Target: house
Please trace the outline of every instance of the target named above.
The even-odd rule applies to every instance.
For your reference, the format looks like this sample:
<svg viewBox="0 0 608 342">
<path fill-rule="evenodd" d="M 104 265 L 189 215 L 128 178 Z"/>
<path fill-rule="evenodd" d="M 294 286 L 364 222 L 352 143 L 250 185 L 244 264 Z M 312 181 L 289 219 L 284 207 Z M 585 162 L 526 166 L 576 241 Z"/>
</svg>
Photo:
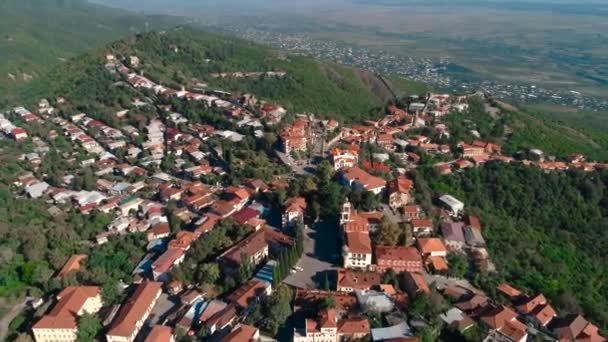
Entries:
<svg viewBox="0 0 608 342">
<path fill-rule="evenodd" d="M 175 248 L 168 248 L 152 265 L 152 269 L 154 280 L 164 282 L 170 281 L 170 272 L 173 267 L 180 264 L 184 260 L 185 256 L 185 252 L 183 249 Z"/>
<path fill-rule="evenodd" d="M 175 340 L 171 327 L 166 326 L 162 325 L 154 325 L 144 341 L 145 342 L 175 342 Z"/>
<path fill-rule="evenodd" d="M 337 279 L 336 286 L 338 292 L 351 292 L 358 290 L 368 291 L 373 287 L 380 285 L 381 281 L 380 277 L 380 273 L 368 271 L 360 271 L 348 269 L 336 269 Z"/>
<path fill-rule="evenodd" d="M 344 149 L 336 148 L 332 149 L 330 153 L 330 159 L 333 166 L 336 171 L 345 168 L 350 168 L 355 166 L 358 164 L 358 160 L 359 146 L 353 144 Z"/>
<path fill-rule="evenodd" d="M 527 340 L 528 332 L 528 327 L 517 319 L 517 314 L 509 308 L 504 306 L 489 306 L 479 317 L 479 321 L 484 328 L 489 331 L 490 334 L 494 340 L 503 340 L 515 342 L 523 342 Z"/>
<path fill-rule="evenodd" d="M 419 238 L 416 242 L 419 251 L 424 258 L 429 257 L 447 257 L 447 249 L 441 240 L 437 238 Z"/>
<path fill-rule="evenodd" d="M 433 231 L 433 221 L 430 219 L 412 219 L 410 222 L 414 236 L 418 237 L 421 236 L 429 236 Z"/>
<path fill-rule="evenodd" d="M 461 250 L 465 246 L 466 242 L 464 234 L 464 223 L 460 222 L 441 222 L 441 230 L 443 237 L 444 243 L 449 250 Z"/>
<path fill-rule="evenodd" d="M 400 176 L 388 182 L 388 202 L 391 209 L 396 210 L 405 206 L 410 202 L 410 193 L 414 185 L 412 181 L 402 176 Z"/>
<path fill-rule="evenodd" d="M 415 205 L 407 205 L 402 208 L 402 210 L 404 215 L 406 219 L 406 220 L 411 221 L 412 219 L 416 219 L 420 218 L 420 216 L 421 210 L 419 206 Z"/>
<path fill-rule="evenodd" d="M 143 282 L 137 286 L 135 291 L 121 307 L 114 319 L 106 335 L 107 342 L 132 342 L 140 331 L 151 312 L 162 292 L 162 284 L 158 282 Z"/>
<path fill-rule="evenodd" d="M 238 317 L 237 312 L 237 308 L 235 304 L 230 304 L 216 312 L 208 319 L 204 323 L 205 328 L 213 335 L 216 331 L 224 331 L 229 328 Z M 202 315 L 201 318 L 202 321 Z"/>
<path fill-rule="evenodd" d="M 253 279 L 249 281 L 233 292 L 226 298 L 227 302 L 235 304 L 239 308 L 243 310 L 247 309 L 252 304 L 257 301 L 264 296 L 271 295 L 271 287 L 267 284 L 261 281 Z"/>
<path fill-rule="evenodd" d="M 360 168 L 356 167 L 352 167 L 344 170 L 342 175 L 343 181 L 346 185 L 353 187 L 355 189 L 357 189 L 369 191 L 377 195 L 381 193 L 385 189 L 386 185 L 386 181 L 382 178 L 373 176 L 368 173 Z"/>
<path fill-rule="evenodd" d="M 345 239 L 343 249 L 343 268 L 367 268 L 372 265 L 372 253 L 371 240 L 368 232 L 349 232 L 345 234 Z"/>
<path fill-rule="evenodd" d="M 49 342 L 62 341 L 71 342 L 77 340 L 78 326 L 77 317 L 85 313 L 94 314 L 98 312 L 102 307 L 101 288 L 93 286 L 72 286 L 64 289 L 56 296 L 57 302 L 52 309 L 33 325 L 32 330 L 36 342 Z"/>
<path fill-rule="evenodd" d="M 420 273 L 423 269 L 423 263 L 421 255 L 416 248 L 399 246 L 379 246 L 381 245 L 375 247 L 376 267 L 378 272 L 383 273 L 389 269 L 393 269 L 396 273 L 407 272 Z"/>
<path fill-rule="evenodd" d="M 519 298 L 523 295 L 522 292 L 505 283 L 500 283 L 496 288 L 497 292 L 500 293 L 505 296 L 510 300 L 513 301 Z"/>
<path fill-rule="evenodd" d="M 335 303 L 335 308 L 339 315 L 345 315 L 356 314 L 359 309 L 357 299 L 353 293 L 312 290 L 301 289 L 297 288 L 293 303 L 295 312 L 301 312 L 307 315 L 315 315 L 322 309 L 327 297 L 332 297 Z"/>
<path fill-rule="evenodd" d="M 223 342 L 247 342 L 258 341 L 260 338 L 260 334 L 259 329 L 253 326 L 242 324 L 237 324 L 233 329 L 228 335 L 221 340 Z"/>
<path fill-rule="evenodd" d="M 224 270 L 229 273 L 236 271 L 240 266 L 242 262 L 241 257 L 247 257 L 252 265 L 256 266 L 269 256 L 269 247 L 265 235 L 265 230 L 262 229 L 254 232 L 236 244 L 219 256 L 218 261 Z"/>
<path fill-rule="evenodd" d="M 485 307 L 488 303 L 488 298 L 482 295 L 478 294 L 474 294 L 466 297 L 469 298 L 458 300 L 454 305 L 459 309 L 465 312 L 470 313 Z"/>
<path fill-rule="evenodd" d="M 294 197 L 287 200 L 285 204 L 285 208 L 284 212 L 282 216 L 282 225 L 284 228 L 304 223 L 304 216 L 307 206 L 306 201 L 304 197 Z"/>
<path fill-rule="evenodd" d="M 606 338 L 600 335 L 599 332 L 598 327 L 588 321 L 580 315 L 572 314 L 558 320 L 551 324 L 551 327 L 557 336 L 559 341 L 592 342 L 601 342 L 606 341 Z"/>
<path fill-rule="evenodd" d="M 464 233 L 466 242 L 469 246 L 476 247 L 484 247 L 485 245 L 485 239 L 484 239 L 480 229 L 474 228 L 470 226 L 466 226 L 465 228 L 464 226 Z"/>
<path fill-rule="evenodd" d="M 439 200 L 443 206 L 448 210 L 451 215 L 456 216 L 460 215 L 464 209 L 464 204 L 460 201 L 450 195 L 444 195 L 439 198 Z"/>
<path fill-rule="evenodd" d="M 18 128 L 14 128 L 10 131 L 10 135 L 14 140 L 19 141 L 24 139 L 28 137 L 27 132 L 22 128 L 16 127 Z"/>
<path fill-rule="evenodd" d="M 86 254 L 74 254 L 76 255 L 72 255 L 57 274 L 57 278 L 62 278 L 69 274 L 71 274 L 79 271 L 83 261 L 88 257 Z"/>
<path fill-rule="evenodd" d="M 317 319 L 305 319 L 304 328 L 295 328 L 294 333 L 293 342 L 337 342 L 345 340 L 352 340 L 361 339 L 370 334 L 370 326 L 367 318 L 359 317 L 354 317 L 338 319 L 337 313 L 335 309 L 328 309 L 320 312 Z"/>
<path fill-rule="evenodd" d="M 422 273 L 412 272 L 405 272 L 403 278 L 406 291 L 411 298 L 415 298 L 419 295 L 424 294 L 430 294 L 430 289 Z"/>
</svg>

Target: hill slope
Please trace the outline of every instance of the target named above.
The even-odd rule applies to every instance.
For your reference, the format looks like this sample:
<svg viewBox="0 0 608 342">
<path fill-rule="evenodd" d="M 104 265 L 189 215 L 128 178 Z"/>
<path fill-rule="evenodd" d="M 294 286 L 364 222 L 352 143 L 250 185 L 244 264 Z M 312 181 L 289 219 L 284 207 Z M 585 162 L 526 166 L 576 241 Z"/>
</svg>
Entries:
<svg viewBox="0 0 608 342">
<path fill-rule="evenodd" d="M 103 58 L 107 52 L 124 56 L 137 55 L 141 60 L 141 69 L 149 77 L 163 84 L 178 88 L 182 85 L 195 88 L 199 83 L 206 83 L 210 89 L 219 88 L 230 91 L 250 92 L 261 98 L 277 102 L 295 112 L 312 112 L 348 121 L 359 120 L 382 114 L 381 107 L 393 97 L 384 83 L 374 74 L 335 64 L 323 63 L 303 56 L 288 56 L 276 51 L 242 40 L 199 31 L 188 28 L 179 28 L 162 33 L 152 32 L 116 42 L 66 63 L 22 92 L 22 96 L 30 98 L 38 96 L 63 95 L 82 105 L 90 105 L 100 99 L 91 97 L 91 89 L 98 89 L 104 76 L 107 86 L 111 80 L 103 69 Z M 275 77 L 213 78 L 212 73 L 255 72 L 284 71 L 287 75 L 280 79 Z M 390 82 L 394 92 L 398 95 L 420 92 L 424 87 L 411 81 Z M 90 90 L 84 91 L 83 84 Z"/>
<path fill-rule="evenodd" d="M 16 88 L 31 80 L 36 79 L 55 66 L 68 59 L 93 47 L 119 38 L 131 32 L 137 32 L 148 28 L 159 27 L 175 19 L 170 18 L 138 16 L 122 10 L 107 8 L 102 6 L 90 4 L 82 0 L 3 0 L 0 4 L 0 60 L 0 90 L 3 94 L 0 98 L 6 100 Z"/>
</svg>

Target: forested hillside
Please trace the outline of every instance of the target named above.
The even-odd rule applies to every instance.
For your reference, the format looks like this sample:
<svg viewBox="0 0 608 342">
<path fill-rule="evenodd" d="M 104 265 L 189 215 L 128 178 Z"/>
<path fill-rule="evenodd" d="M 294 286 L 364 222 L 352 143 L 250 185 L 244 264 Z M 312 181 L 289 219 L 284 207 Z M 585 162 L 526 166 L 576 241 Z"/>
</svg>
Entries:
<svg viewBox="0 0 608 342">
<path fill-rule="evenodd" d="M 16 88 L 36 80 L 49 70 L 70 58 L 91 48 L 120 38 L 128 34 L 163 26 L 178 19 L 159 17 L 148 17 L 140 16 L 124 11 L 91 4 L 81 0 L 2 0 L 0 4 L 0 58 L 1 62 L 0 67 L 0 101 L 7 101 Z"/>
<path fill-rule="evenodd" d="M 546 173 L 536 168 L 500 163 L 490 163 L 485 166 L 469 170 L 463 173 L 439 178 L 428 174 L 425 180 L 435 195 L 448 193 L 462 199 L 469 210 L 481 218 L 486 239 L 493 259 L 497 265 L 500 279 L 483 277 L 475 279 L 492 292 L 498 280 L 506 280 L 533 293 L 544 292 L 557 307 L 569 312 L 584 312 L 603 327 L 608 325 L 608 229 L 608 173 L 586 173 L 576 170 Z M 424 190 L 427 184 L 416 184 Z"/>
<path fill-rule="evenodd" d="M 148 33 L 116 42 L 107 47 L 77 58 L 61 66 L 21 93 L 23 98 L 52 95 L 64 95 L 83 105 L 93 105 L 92 101 L 105 102 L 91 93 L 103 96 L 95 91 L 101 86 L 106 87 L 107 73 L 103 68 L 105 53 L 129 56 L 134 55 L 141 59 L 140 68 L 146 76 L 163 84 L 178 88 L 183 85 L 190 87 L 196 87 L 203 83 L 208 85 L 208 89 L 221 89 L 231 91 L 250 92 L 261 98 L 274 101 L 295 112 L 312 112 L 348 121 L 359 121 L 384 114 L 382 107 L 391 97 L 390 92 L 375 74 L 339 65 L 326 63 L 302 56 L 288 56 L 276 51 L 239 39 L 199 31 L 188 28 L 181 28 L 162 32 Z M 224 72 L 257 72 L 277 71 L 287 72 L 284 78 L 271 77 L 213 78 L 211 74 Z M 423 92 L 426 88 L 414 82 L 391 80 L 391 86 L 399 95 Z M 83 84 L 89 89 L 84 91 Z"/>
</svg>

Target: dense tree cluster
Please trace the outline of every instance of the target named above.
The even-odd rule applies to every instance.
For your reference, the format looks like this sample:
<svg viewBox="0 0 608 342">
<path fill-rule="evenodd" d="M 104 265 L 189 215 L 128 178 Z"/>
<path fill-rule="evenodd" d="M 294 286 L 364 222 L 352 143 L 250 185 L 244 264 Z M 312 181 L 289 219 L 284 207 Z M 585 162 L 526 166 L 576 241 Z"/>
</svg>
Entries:
<svg viewBox="0 0 608 342">
<path fill-rule="evenodd" d="M 608 172 L 586 172 L 575 170 L 564 172 L 544 172 L 537 168 L 499 163 L 489 163 L 484 166 L 457 175 L 426 180 L 437 193 L 450 193 L 462 199 L 470 212 L 479 216 L 483 224 L 483 233 L 493 260 L 497 264 L 501 280 L 482 275 L 475 280 L 492 294 L 497 281 L 506 280 L 532 293 L 542 292 L 559 308 L 568 312 L 582 312 L 605 328 L 608 323 L 608 288 L 604 285 L 607 281 L 608 266 L 608 231 L 603 228 L 608 227 Z"/>
</svg>

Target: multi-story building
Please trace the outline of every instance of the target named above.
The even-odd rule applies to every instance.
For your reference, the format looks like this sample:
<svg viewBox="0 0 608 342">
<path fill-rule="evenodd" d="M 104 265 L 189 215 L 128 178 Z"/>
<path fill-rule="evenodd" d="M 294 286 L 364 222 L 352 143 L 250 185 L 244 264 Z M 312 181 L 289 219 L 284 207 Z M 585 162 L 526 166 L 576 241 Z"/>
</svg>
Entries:
<svg viewBox="0 0 608 342">
<path fill-rule="evenodd" d="M 40 319 L 32 328 L 33 335 L 37 342 L 69 342 L 76 341 L 78 330 L 77 317 L 85 313 L 93 314 L 99 311 L 102 307 L 101 288 L 93 286 L 76 286 L 64 288 L 56 297 L 57 302 L 51 311 Z"/>
<path fill-rule="evenodd" d="M 285 210 L 282 216 L 282 226 L 287 227 L 295 225 L 304 223 L 304 216 L 307 205 L 305 198 L 301 197 L 294 197 L 287 200 L 285 204 Z"/>
<path fill-rule="evenodd" d="M 356 317 L 339 319 L 335 309 L 331 309 L 320 311 L 318 319 L 306 319 L 304 329 L 295 329 L 294 334 L 293 342 L 337 342 L 345 340 L 354 340 L 363 338 L 370 334 L 370 326 L 368 320 L 363 317 Z"/>
<path fill-rule="evenodd" d="M 107 342 L 133 342 L 150 314 L 162 292 L 162 283 L 158 282 L 142 282 L 136 289 L 132 296 L 122 306 L 114 319 L 106 336 Z"/>
<path fill-rule="evenodd" d="M 355 167 L 358 163 L 358 155 L 359 147 L 356 145 L 350 145 L 349 147 L 344 149 L 336 148 L 331 151 L 330 155 L 333 166 L 336 171 L 345 168 Z"/>
<path fill-rule="evenodd" d="M 376 246 L 375 250 L 376 260 L 376 268 L 378 272 L 382 273 L 389 269 L 393 269 L 393 271 L 397 273 L 406 272 L 422 272 L 423 268 L 423 261 L 421 256 L 417 249 L 413 247 L 393 246 Z"/>
<path fill-rule="evenodd" d="M 394 210 L 405 207 L 410 201 L 410 193 L 413 186 L 413 182 L 405 177 L 398 177 L 388 182 L 388 202 L 390 207 Z"/>
</svg>

